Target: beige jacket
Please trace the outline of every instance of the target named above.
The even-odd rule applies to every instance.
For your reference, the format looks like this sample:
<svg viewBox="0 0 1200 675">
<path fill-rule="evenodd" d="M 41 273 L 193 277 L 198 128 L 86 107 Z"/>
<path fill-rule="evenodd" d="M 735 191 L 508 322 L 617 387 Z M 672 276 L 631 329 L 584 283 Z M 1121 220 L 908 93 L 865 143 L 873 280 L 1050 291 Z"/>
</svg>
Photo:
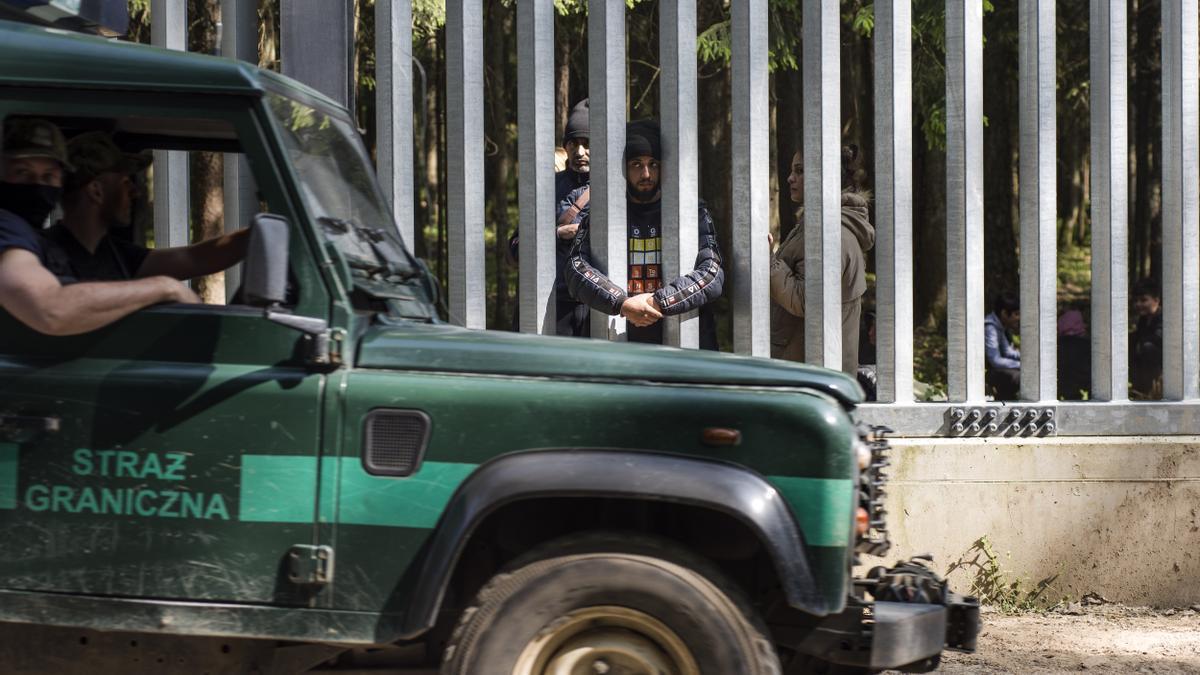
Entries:
<svg viewBox="0 0 1200 675">
<path fill-rule="evenodd" d="M 804 361 L 805 271 L 804 229 L 802 216 L 799 223 L 780 244 L 772 259 L 770 272 L 772 357 L 796 361 Z M 864 253 L 874 247 L 875 231 L 869 220 L 868 195 L 854 192 L 842 192 L 842 275 L 842 371 L 852 375 L 856 372 L 858 364 L 859 326 L 861 311 L 861 300 L 866 290 Z"/>
</svg>

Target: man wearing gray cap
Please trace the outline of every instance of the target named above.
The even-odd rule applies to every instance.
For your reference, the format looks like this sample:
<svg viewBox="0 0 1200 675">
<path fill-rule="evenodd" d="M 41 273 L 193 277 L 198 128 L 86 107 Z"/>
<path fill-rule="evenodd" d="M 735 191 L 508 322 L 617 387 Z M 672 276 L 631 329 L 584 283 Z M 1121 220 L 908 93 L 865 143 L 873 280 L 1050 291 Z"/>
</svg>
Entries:
<svg viewBox="0 0 1200 675">
<path fill-rule="evenodd" d="M 64 171 L 70 168 L 64 138 L 56 126 L 44 120 L 19 119 L 6 121 L 0 158 L 0 308 L 34 330 L 49 335 L 70 335 L 92 331 L 147 306 L 164 302 L 199 303 L 199 298 L 178 280 L 164 276 L 155 276 L 135 281 L 115 283 L 77 283 L 64 285 L 44 264 L 55 247 L 43 238 L 39 230 L 60 199 Z"/>
<path fill-rule="evenodd" d="M 150 156 L 123 152 L 105 131 L 94 131 L 75 136 L 68 144 L 68 160 L 73 168 L 66 177 L 63 198 L 64 219 L 46 231 L 46 237 L 59 246 L 66 255 L 70 276 L 80 280 L 123 280 L 160 275 L 165 275 L 184 280 L 219 272 L 241 261 L 245 254 L 249 230 L 243 230 L 185 247 L 149 249 L 111 235 L 113 230 L 131 226 L 131 208 L 136 190 L 133 175 L 147 167 Z"/>
</svg>

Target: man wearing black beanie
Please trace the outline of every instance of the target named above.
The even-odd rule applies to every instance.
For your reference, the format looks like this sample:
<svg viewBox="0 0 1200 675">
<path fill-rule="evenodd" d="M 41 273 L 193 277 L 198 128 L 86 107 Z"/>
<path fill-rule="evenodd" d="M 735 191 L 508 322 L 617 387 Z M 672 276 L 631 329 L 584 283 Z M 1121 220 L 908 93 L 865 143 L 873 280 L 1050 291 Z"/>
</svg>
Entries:
<svg viewBox="0 0 1200 675">
<path fill-rule="evenodd" d="M 627 127 L 624 157 L 627 189 L 628 289 L 622 289 L 610 280 L 593 262 L 588 235 L 589 218 L 586 206 L 578 211 L 579 230 L 574 239 L 565 274 L 571 296 L 593 308 L 611 315 L 620 314 L 629 321 L 628 341 L 661 344 L 663 340 L 662 317 L 700 310 L 700 347 L 717 350 L 715 318 L 710 304 L 721 296 L 724 277 L 721 257 L 712 218 L 702 201 L 698 209 L 699 248 L 693 270 L 670 281 L 663 281 L 662 272 L 661 199 L 660 187 L 662 152 L 659 125 L 650 119 L 629 123 Z M 567 202 L 577 203 L 582 189 L 567 197 Z"/>
<path fill-rule="evenodd" d="M 567 152 L 567 168 L 555 174 L 555 186 L 556 202 L 560 202 L 571 192 L 588 184 L 590 172 L 590 157 L 589 142 L 590 136 L 589 113 L 589 100 L 585 98 L 575 105 L 569 114 L 562 141 L 562 146 Z"/>
<path fill-rule="evenodd" d="M 568 155 L 566 169 L 555 173 L 555 200 L 558 216 L 556 247 L 556 274 L 555 278 L 556 316 L 556 335 L 590 337 L 590 325 L 587 307 L 570 297 L 565 284 L 563 273 L 572 242 L 578 228 L 574 219 L 579 210 L 564 216 L 564 212 L 574 204 L 563 203 L 567 196 L 578 189 L 583 196 L 576 198 L 586 206 L 590 172 L 589 127 L 589 100 L 585 98 L 575 105 L 569 114 L 562 141 L 562 145 Z M 509 241 L 509 248 L 513 261 L 519 258 L 519 234 L 514 232 Z M 514 331 L 519 329 L 519 304 L 513 316 Z"/>
</svg>

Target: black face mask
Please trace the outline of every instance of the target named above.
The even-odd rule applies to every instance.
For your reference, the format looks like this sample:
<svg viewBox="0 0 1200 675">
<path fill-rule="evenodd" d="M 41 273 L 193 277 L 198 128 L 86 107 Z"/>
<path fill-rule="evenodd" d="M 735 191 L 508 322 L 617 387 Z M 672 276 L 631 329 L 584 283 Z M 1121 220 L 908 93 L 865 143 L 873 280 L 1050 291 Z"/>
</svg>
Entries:
<svg viewBox="0 0 1200 675">
<path fill-rule="evenodd" d="M 8 182 L 0 182 L 0 209 L 5 209 L 19 216 L 34 228 L 40 228 L 58 203 L 61 197 L 62 188 L 36 184 L 16 184 Z"/>
</svg>

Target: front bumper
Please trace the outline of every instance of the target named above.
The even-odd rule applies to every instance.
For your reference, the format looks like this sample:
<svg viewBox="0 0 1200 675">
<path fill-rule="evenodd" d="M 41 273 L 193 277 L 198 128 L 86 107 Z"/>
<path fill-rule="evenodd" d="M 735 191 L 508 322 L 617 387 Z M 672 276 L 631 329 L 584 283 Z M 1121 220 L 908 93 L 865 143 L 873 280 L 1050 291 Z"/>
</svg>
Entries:
<svg viewBox="0 0 1200 675">
<path fill-rule="evenodd" d="M 875 670 L 900 669 L 910 672 L 926 672 L 936 668 L 943 650 L 974 652 L 981 625 L 978 602 L 974 599 L 947 592 L 941 604 L 910 602 L 884 601 L 869 602 L 854 598 L 842 613 L 828 617 L 805 635 L 797 650 L 823 661 Z"/>
</svg>

